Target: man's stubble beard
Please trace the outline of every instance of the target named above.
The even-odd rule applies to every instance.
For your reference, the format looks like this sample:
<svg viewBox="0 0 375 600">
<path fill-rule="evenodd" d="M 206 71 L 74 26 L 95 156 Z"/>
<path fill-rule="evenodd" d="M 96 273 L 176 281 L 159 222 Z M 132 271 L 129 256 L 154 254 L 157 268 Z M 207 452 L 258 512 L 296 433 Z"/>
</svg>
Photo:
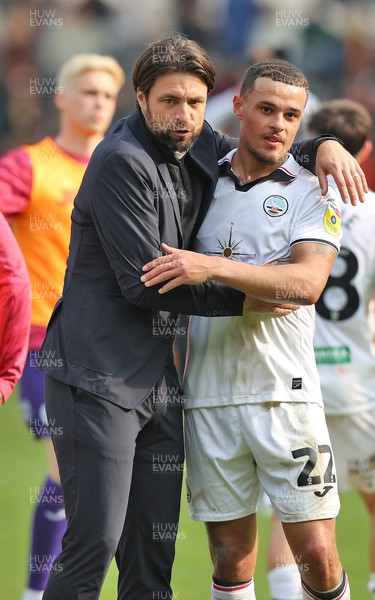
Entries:
<svg viewBox="0 0 375 600">
<path fill-rule="evenodd" d="M 277 156 L 270 156 L 262 153 L 257 150 L 249 144 L 247 144 L 247 148 L 248 152 L 254 156 L 258 162 L 271 166 L 283 164 L 287 158 L 287 153 L 283 151 L 283 153 Z"/>
<path fill-rule="evenodd" d="M 194 131 L 188 139 L 181 140 L 177 140 L 172 137 L 173 125 L 166 123 L 161 129 L 159 124 L 153 120 L 151 112 L 148 107 L 145 116 L 146 123 L 150 131 L 163 147 L 171 153 L 179 152 L 177 153 L 183 153 L 187 152 L 192 148 L 199 136 L 203 127 L 203 123 L 200 131 Z"/>
<path fill-rule="evenodd" d="M 153 134 L 160 143 L 169 151 L 173 153 L 177 152 L 182 153 L 188 152 L 193 146 L 199 136 L 199 133 L 194 133 L 189 139 L 183 140 L 176 140 L 172 138 L 170 132 L 157 130 L 152 130 Z"/>
</svg>

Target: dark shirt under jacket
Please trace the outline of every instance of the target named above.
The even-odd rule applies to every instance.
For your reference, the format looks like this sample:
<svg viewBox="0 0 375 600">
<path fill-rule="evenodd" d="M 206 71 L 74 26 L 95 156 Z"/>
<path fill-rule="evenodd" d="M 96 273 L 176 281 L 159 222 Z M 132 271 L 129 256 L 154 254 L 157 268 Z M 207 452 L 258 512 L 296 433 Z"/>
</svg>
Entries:
<svg viewBox="0 0 375 600">
<path fill-rule="evenodd" d="M 183 236 L 183 248 L 188 248 L 192 234 L 193 229 L 199 212 L 199 205 L 192 193 L 192 191 L 189 174 L 185 164 L 185 156 L 180 159 L 171 160 L 167 164 L 168 169 L 173 185 L 175 189 L 180 210 L 181 224 Z"/>
</svg>

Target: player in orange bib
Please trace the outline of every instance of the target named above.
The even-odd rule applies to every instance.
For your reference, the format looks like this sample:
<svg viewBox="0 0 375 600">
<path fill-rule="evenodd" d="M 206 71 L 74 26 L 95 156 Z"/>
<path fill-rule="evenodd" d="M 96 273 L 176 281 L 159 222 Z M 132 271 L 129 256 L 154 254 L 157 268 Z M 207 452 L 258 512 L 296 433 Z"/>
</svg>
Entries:
<svg viewBox="0 0 375 600">
<path fill-rule="evenodd" d="M 47 137 L 35 144 L 11 150 L 0 159 L 0 209 L 9 220 L 26 262 L 31 282 L 32 313 L 29 354 L 21 381 L 20 392 L 22 410 L 31 435 L 44 440 L 48 457 L 48 474 L 42 487 L 30 485 L 35 505 L 32 546 L 30 550 L 28 583 L 22 600 L 40 600 L 54 559 L 61 549 L 61 538 L 66 526 L 65 515 L 58 469 L 49 433 L 54 423 L 48 423 L 44 406 L 44 374 L 36 367 L 39 351 L 53 307 L 61 294 L 68 252 L 73 202 L 92 152 L 102 139 L 114 116 L 118 93 L 125 80 L 124 71 L 113 57 L 90 54 L 72 56 L 61 68 L 56 81 L 55 103 L 60 115 L 59 132 L 55 138 Z M 54 361 L 53 355 L 42 360 Z"/>
</svg>

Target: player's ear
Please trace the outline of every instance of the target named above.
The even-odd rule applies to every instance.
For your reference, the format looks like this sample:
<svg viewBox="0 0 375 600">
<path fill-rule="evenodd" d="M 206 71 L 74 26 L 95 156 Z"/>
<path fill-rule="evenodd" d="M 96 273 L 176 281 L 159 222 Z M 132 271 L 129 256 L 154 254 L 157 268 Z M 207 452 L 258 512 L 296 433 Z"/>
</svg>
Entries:
<svg viewBox="0 0 375 600">
<path fill-rule="evenodd" d="M 233 111 L 236 116 L 239 120 L 242 120 L 242 116 L 244 100 L 241 96 L 235 95 L 233 99 Z"/>
</svg>

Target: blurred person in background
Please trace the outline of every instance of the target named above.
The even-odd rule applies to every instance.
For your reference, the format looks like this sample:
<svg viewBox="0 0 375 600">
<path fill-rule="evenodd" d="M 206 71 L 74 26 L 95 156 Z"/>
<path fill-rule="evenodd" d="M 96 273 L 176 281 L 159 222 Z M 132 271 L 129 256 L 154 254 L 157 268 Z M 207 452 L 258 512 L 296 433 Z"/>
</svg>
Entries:
<svg viewBox="0 0 375 600">
<path fill-rule="evenodd" d="M 53 559 L 61 549 L 61 538 L 66 528 L 66 521 L 58 468 L 50 436 L 50 425 L 47 420 L 44 404 L 44 375 L 36 366 L 39 349 L 44 338 L 49 317 L 62 289 L 68 251 L 73 201 L 93 150 L 103 138 L 114 116 L 118 93 L 125 80 L 124 71 L 112 57 L 93 54 L 74 55 L 63 64 L 53 86 L 49 80 L 50 92 L 55 94 L 55 104 L 59 114 L 59 130 L 56 138 L 46 137 L 35 144 L 11 150 L 0 159 L 0 208 L 10 223 L 26 262 L 31 282 L 32 315 L 28 357 L 20 384 L 20 396 L 22 412 L 31 436 L 44 442 L 48 459 L 48 471 L 35 508 L 27 587 L 22 600 L 39 600 L 42 596 Z M 43 86 L 43 80 L 35 83 Z"/>
<path fill-rule="evenodd" d="M 31 306 L 30 295 L 30 283 L 25 262 L 16 240 L 4 216 L 0 213 L 0 407 L 7 401 L 22 373 L 27 354 L 29 339 Z"/>
<path fill-rule="evenodd" d="M 344 204 L 342 212 L 343 240 L 340 251 L 325 288 L 316 305 L 315 355 L 318 368 L 327 422 L 335 458 L 339 492 L 355 488 L 362 497 L 370 517 L 371 531 L 369 590 L 375 600 L 375 419 L 375 374 L 374 329 L 371 318 L 371 308 L 375 293 L 375 193 L 370 191 L 365 203 L 355 208 Z M 368 110 L 361 104 L 348 99 L 337 99 L 323 104 L 308 120 L 308 128 L 311 135 L 327 132 L 340 137 L 345 147 L 361 164 L 368 159 L 372 151 L 372 143 L 369 139 L 372 123 Z M 303 566 L 290 550 L 278 519 L 274 517 L 268 553 L 268 576 L 272 600 L 301 600 L 300 577 Z"/>
</svg>

